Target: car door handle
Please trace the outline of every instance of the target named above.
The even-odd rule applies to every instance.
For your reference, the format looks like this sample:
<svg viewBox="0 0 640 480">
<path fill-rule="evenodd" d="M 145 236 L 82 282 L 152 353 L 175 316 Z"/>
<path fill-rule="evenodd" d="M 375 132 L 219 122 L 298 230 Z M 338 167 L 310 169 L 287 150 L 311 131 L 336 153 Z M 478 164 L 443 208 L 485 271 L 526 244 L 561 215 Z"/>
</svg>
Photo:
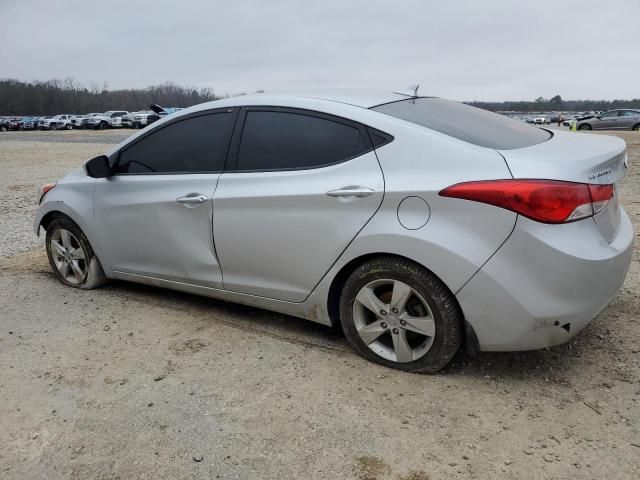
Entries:
<svg viewBox="0 0 640 480">
<path fill-rule="evenodd" d="M 184 196 L 177 198 L 175 202 L 181 203 L 187 205 L 194 205 L 203 203 L 209 200 L 207 196 L 197 193 L 191 193 Z"/>
<path fill-rule="evenodd" d="M 367 187 L 359 186 L 347 186 L 339 189 L 329 191 L 325 194 L 331 197 L 356 197 L 360 198 L 370 196 L 376 192 L 372 189 Z"/>
</svg>

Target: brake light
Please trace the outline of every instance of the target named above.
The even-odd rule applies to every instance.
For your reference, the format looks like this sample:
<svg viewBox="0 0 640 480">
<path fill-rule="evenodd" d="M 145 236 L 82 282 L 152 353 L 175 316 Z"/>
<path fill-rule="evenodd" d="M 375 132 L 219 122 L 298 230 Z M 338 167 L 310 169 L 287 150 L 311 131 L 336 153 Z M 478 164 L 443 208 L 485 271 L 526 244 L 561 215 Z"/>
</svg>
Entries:
<svg viewBox="0 0 640 480">
<path fill-rule="evenodd" d="M 579 220 L 592 216 L 605 208 L 607 204 L 612 197 L 614 189 L 613 185 L 592 185 L 554 180 L 495 180 L 460 183 L 441 190 L 440 196 L 476 201 L 504 208 L 539 222 L 555 224 Z"/>
</svg>

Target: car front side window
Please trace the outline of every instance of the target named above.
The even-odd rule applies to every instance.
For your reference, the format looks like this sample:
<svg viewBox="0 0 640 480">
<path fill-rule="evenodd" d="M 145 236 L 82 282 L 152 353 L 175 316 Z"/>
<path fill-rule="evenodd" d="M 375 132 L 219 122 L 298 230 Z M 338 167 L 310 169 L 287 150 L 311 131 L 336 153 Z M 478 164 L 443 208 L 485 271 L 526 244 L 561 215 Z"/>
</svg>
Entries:
<svg viewBox="0 0 640 480">
<path fill-rule="evenodd" d="M 231 109 L 223 112 L 210 113 L 180 120 L 152 131 L 149 135 L 122 150 L 113 169 L 113 174 L 206 173 L 219 172 L 223 170 L 226 157 L 229 137 L 233 126 L 235 116 Z"/>
</svg>

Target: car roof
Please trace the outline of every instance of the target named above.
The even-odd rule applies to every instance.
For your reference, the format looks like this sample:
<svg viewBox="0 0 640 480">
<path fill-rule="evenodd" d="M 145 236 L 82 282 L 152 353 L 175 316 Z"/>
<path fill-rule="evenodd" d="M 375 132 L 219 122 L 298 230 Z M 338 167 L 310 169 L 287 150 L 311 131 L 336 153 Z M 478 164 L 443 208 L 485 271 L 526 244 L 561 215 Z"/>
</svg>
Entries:
<svg viewBox="0 0 640 480">
<path fill-rule="evenodd" d="M 261 93 L 231 97 L 202 104 L 200 105 L 205 108 L 214 108 L 219 105 L 249 105 L 255 102 L 258 104 L 264 104 L 265 98 L 274 98 L 281 102 L 289 100 L 313 99 L 341 103 L 364 108 L 370 108 L 379 105 L 406 99 L 410 98 L 409 96 L 395 93 L 383 90 L 325 89 L 323 90 L 312 90 L 298 91 L 283 93 L 276 92 L 272 93 Z"/>
</svg>

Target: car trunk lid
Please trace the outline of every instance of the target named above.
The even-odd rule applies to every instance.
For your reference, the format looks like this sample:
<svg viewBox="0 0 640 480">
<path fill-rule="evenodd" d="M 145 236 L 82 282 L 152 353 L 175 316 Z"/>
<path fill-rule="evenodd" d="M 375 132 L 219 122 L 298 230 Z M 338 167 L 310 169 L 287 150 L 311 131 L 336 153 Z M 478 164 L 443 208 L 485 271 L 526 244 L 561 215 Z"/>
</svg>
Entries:
<svg viewBox="0 0 640 480">
<path fill-rule="evenodd" d="M 519 179 L 544 179 L 603 185 L 616 184 L 624 177 L 626 165 L 626 143 L 617 137 L 588 134 L 553 131 L 553 137 L 545 142 L 528 147 L 510 150 L 498 150 L 504 158 L 514 178 Z M 605 239 L 612 241 L 620 222 L 619 201 L 616 187 L 613 197 L 605 209 L 596 214 L 594 220 Z"/>
</svg>

